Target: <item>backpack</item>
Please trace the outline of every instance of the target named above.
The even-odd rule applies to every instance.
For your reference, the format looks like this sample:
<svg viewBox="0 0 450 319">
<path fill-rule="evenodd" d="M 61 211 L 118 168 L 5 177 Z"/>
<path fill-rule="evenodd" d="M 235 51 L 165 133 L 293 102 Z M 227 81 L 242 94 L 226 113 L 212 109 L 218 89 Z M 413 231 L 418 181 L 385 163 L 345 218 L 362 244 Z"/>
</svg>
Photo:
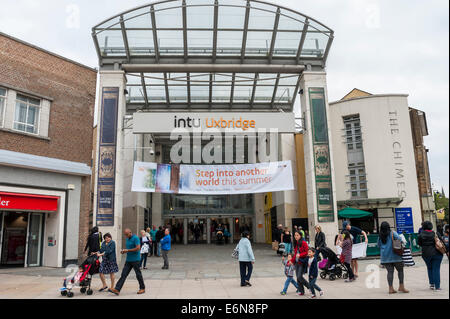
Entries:
<svg viewBox="0 0 450 319">
<path fill-rule="evenodd" d="M 239 248 L 238 250 L 239 245 L 239 243 L 233 251 L 231 256 L 233 257 L 231 258 L 238 259 L 239 257 Z"/>
</svg>

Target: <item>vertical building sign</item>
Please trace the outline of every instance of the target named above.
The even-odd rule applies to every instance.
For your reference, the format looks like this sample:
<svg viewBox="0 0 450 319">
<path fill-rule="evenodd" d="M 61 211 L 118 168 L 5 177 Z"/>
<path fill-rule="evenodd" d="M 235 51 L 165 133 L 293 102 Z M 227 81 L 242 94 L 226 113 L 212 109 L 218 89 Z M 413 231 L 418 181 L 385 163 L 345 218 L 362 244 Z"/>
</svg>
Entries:
<svg viewBox="0 0 450 319">
<path fill-rule="evenodd" d="M 319 222 L 334 222 L 334 211 L 332 193 L 332 186 L 331 171 L 329 151 L 329 143 L 325 96 L 323 88 L 309 88 L 310 109 L 314 159 L 316 191 L 317 195 L 317 205 L 318 209 L 317 213 Z"/>
<path fill-rule="evenodd" d="M 98 169 L 97 198 L 97 204 L 96 225 L 101 226 L 114 226 L 114 206 L 116 159 L 116 146 L 117 126 L 118 108 L 119 88 L 103 88 L 102 95 L 102 104 L 99 130 L 100 130 L 99 148 Z"/>
</svg>

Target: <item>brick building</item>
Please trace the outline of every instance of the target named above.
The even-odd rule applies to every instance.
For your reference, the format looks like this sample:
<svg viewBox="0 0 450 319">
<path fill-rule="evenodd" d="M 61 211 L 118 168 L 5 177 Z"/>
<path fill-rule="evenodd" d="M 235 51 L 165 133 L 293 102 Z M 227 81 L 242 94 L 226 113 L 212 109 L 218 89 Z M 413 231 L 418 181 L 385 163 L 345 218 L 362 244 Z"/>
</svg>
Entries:
<svg viewBox="0 0 450 319">
<path fill-rule="evenodd" d="M 97 71 L 93 69 L 4 34 L 0 32 L 0 232 L 0 263 L 8 265 L 15 264 L 27 266 L 49 266 L 60 267 L 77 261 L 84 247 L 89 227 L 89 215 L 92 210 L 91 197 L 91 183 L 93 120 Z"/>
</svg>

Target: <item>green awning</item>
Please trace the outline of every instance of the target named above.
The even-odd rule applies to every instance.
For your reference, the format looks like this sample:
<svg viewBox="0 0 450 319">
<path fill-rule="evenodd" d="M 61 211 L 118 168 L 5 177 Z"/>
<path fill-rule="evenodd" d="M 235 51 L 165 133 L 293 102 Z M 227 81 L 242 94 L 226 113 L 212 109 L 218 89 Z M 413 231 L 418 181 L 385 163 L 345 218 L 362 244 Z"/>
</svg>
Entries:
<svg viewBox="0 0 450 319">
<path fill-rule="evenodd" d="M 345 209 L 339 211 L 338 213 L 338 217 L 341 218 L 360 218 L 372 216 L 373 214 L 369 212 L 353 208 L 349 207 L 346 207 Z"/>
</svg>

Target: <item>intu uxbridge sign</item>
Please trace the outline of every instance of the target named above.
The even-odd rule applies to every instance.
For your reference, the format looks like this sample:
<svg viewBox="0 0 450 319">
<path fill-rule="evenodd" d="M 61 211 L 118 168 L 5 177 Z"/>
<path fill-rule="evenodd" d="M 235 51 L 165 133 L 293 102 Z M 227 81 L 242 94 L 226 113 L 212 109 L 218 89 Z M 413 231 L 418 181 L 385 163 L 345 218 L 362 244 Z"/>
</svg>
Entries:
<svg viewBox="0 0 450 319">
<path fill-rule="evenodd" d="M 212 130 L 223 132 L 244 133 L 257 132 L 263 130 L 275 130 L 279 133 L 295 133 L 295 118 L 294 113 L 262 112 L 223 112 L 219 113 L 213 112 L 182 113 L 174 112 L 138 112 L 133 114 L 133 132 L 137 134 L 148 133 L 170 133 L 178 129 L 182 129 L 188 132 L 194 132 Z"/>
</svg>

